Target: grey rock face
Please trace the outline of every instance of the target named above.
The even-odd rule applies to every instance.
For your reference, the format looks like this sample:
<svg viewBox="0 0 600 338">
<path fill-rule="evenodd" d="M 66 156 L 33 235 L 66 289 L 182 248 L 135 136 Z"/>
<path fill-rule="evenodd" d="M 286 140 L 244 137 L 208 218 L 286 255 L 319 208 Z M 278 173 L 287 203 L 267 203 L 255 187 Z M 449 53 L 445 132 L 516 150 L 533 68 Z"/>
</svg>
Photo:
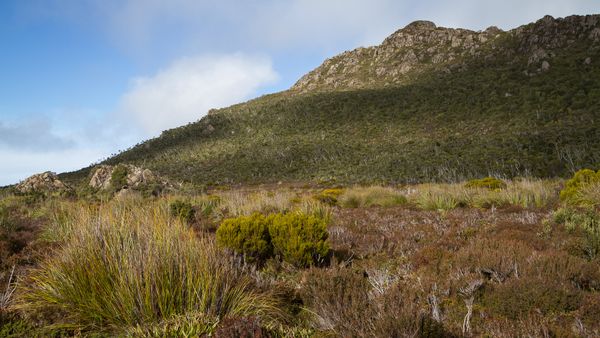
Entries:
<svg viewBox="0 0 600 338">
<path fill-rule="evenodd" d="M 168 182 L 148 169 L 141 168 L 133 165 L 125 164 L 127 171 L 126 181 L 127 183 L 126 187 L 121 188 L 131 188 L 135 189 L 146 184 L 160 184 L 164 186 L 168 186 Z M 102 190 L 106 190 L 112 187 L 112 176 L 116 166 L 102 165 L 96 167 L 95 171 L 90 180 L 89 186 L 95 189 Z"/>
<path fill-rule="evenodd" d="M 42 193 L 49 192 L 71 191 L 72 189 L 61 181 L 55 173 L 47 171 L 43 173 L 37 174 L 30 177 L 21 182 L 16 186 L 16 190 L 21 193 L 42 192 Z"/>
<path fill-rule="evenodd" d="M 599 15 L 574 16 L 556 19 L 548 15 L 534 23 L 505 32 L 494 26 L 488 28 L 484 31 L 476 31 L 438 27 L 434 23 L 427 21 L 416 21 L 397 31 L 385 39 L 381 45 L 348 51 L 327 60 L 319 67 L 302 77 L 291 89 L 291 93 L 302 93 L 312 91 L 347 90 L 407 84 L 423 74 L 432 70 L 445 72 L 465 70 L 468 65 L 464 60 L 471 59 L 479 59 L 491 62 L 500 57 L 523 65 L 523 74 L 531 74 L 529 67 L 545 71 L 549 69 L 557 50 L 587 39 L 586 43 L 597 44 L 600 40 L 600 14 Z M 506 44 L 507 38 L 512 42 Z"/>
</svg>

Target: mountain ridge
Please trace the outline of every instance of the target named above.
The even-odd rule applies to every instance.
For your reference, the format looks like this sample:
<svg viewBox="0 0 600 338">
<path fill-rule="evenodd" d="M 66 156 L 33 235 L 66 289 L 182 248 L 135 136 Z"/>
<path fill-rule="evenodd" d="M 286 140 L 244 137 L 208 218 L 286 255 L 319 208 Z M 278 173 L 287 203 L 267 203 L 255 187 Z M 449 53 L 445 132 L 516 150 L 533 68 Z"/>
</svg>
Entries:
<svg viewBox="0 0 600 338">
<path fill-rule="evenodd" d="M 534 23 L 521 26 L 506 32 L 494 26 L 489 27 L 483 31 L 476 31 L 460 28 L 437 27 L 433 22 L 421 20 L 413 22 L 391 34 L 379 45 L 366 48 L 362 47 L 340 54 L 328 59 L 320 66 L 306 74 L 292 86 L 291 91 L 304 92 L 319 90 L 344 90 L 399 85 L 409 82 L 415 77 L 432 68 L 446 72 L 466 65 L 460 59 L 466 57 L 476 57 L 491 58 L 495 57 L 494 52 L 503 41 L 498 41 L 507 35 L 519 38 L 525 36 L 529 38 L 520 41 L 518 48 L 504 50 L 511 55 L 522 53 L 529 55 L 528 66 L 535 65 L 542 69 L 541 62 L 550 58 L 552 48 L 567 48 L 572 38 L 583 39 L 582 34 L 588 33 L 588 37 L 596 44 L 600 41 L 599 14 L 598 15 L 572 16 L 556 19 L 548 15 Z M 562 33 L 553 36 L 557 31 Z"/>
<path fill-rule="evenodd" d="M 380 53 L 378 57 L 356 58 L 365 48 L 339 54 L 306 75 L 287 91 L 268 95 L 222 109 L 214 110 L 197 122 L 163 132 L 160 137 L 148 140 L 101 163 L 106 164 L 129 163 L 148 168 L 174 180 L 204 185 L 290 181 L 339 182 L 412 182 L 457 180 L 486 175 L 513 177 L 527 175 L 546 177 L 565 176 L 577 168 L 600 165 L 600 147 L 592 140 L 600 138 L 600 129 L 597 125 L 600 109 L 600 15 L 588 15 L 555 19 L 548 17 L 506 32 L 493 28 L 479 33 L 467 30 L 440 28 L 429 22 L 417 21 L 395 32 L 382 43 L 393 52 Z M 73 180 L 89 177 L 90 167 L 61 176 Z M 335 63 L 330 60 L 339 61 L 338 71 L 353 63 L 360 67 L 341 73 L 326 73 Z M 402 73 L 406 55 L 414 55 L 411 68 Z M 378 66 L 398 70 L 377 76 Z M 424 43 L 417 43 L 411 38 L 417 30 Z M 444 51 L 441 62 L 431 62 Z M 323 78 L 335 78 L 327 82 Z"/>
</svg>

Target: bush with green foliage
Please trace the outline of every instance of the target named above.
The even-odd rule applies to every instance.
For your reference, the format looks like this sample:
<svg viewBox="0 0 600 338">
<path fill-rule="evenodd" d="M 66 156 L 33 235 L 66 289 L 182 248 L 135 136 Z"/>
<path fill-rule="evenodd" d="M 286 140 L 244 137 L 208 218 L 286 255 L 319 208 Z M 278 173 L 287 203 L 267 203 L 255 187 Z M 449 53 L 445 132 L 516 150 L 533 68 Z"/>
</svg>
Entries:
<svg viewBox="0 0 600 338">
<path fill-rule="evenodd" d="M 585 210 L 577 210 L 565 208 L 562 208 L 553 213 L 554 220 L 557 224 L 561 224 L 565 226 L 568 231 L 575 232 L 579 231 L 583 233 L 584 239 L 583 247 L 582 248 L 584 253 L 589 259 L 593 259 L 600 255 L 600 214 L 596 211 L 591 209 Z"/>
<path fill-rule="evenodd" d="M 269 231 L 269 225 L 271 221 L 271 217 L 265 216 L 259 213 L 255 213 L 249 216 L 240 216 L 236 218 L 225 219 L 218 228 L 216 233 L 217 243 L 223 247 L 229 248 L 252 259 L 264 260 L 272 256 L 273 252 L 273 247 Z"/>
<path fill-rule="evenodd" d="M 329 252 L 327 225 L 327 220 L 313 215 L 309 215 L 299 212 L 294 213 L 263 215 L 259 213 L 255 213 L 250 216 L 242 216 L 224 220 L 217 230 L 217 244 L 232 249 L 237 252 L 256 259 L 263 260 L 276 255 L 285 261 L 299 267 L 304 267 L 317 264 L 326 258 Z"/>
<path fill-rule="evenodd" d="M 590 169 L 583 169 L 576 172 L 571 179 L 567 180 L 565 184 L 565 188 L 560 192 L 560 197 L 561 201 L 571 205 L 576 205 L 581 204 L 582 200 L 580 195 L 583 189 L 588 186 L 594 184 L 600 184 L 600 170 L 596 172 Z"/>
<path fill-rule="evenodd" d="M 193 222 L 195 215 L 195 210 L 191 203 L 178 200 L 176 200 L 170 203 L 170 209 L 171 215 L 175 217 L 179 217 L 179 218 L 187 223 Z"/>
<path fill-rule="evenodd" d="M 470 180 L 465 185 L 465 187 L 470 188 L 483 188 L 491 190 L 498 190 L 503 189 L 507 186 L 505 182 L 499 179 L 492 177 L 486 177 L 486 178 Z"/>
<path fill-rule="evenodd" d="M 269 230 L 275 254 L 280 256 L 283 260 L 300 267 L 310 266 L 319 263 L 327 257 L 329 252 L 327 225 L 326 221 L 317 217 L 300 213 L 290 213 L 286 214 L 276 214 L 271 216 L 271 221 L 269 225 Z"/>
<path fill-rule="evenodd" d="M 111 184 L 114 190 L 119 190 L 123 188 L 123 187 L 127 185 L 127 181 L 128 169 L 125 165 L 117 165 L 113 170 L 112 174 L 111 175 Z"/>
<path fill-rule="evenodd" d="M 333 188 L 331 189 L 325 189 L 318 194 L 315 195 L 314 198 L 319 201 L 328 205 L 333 206 L 337 204 L 339 196 L 345 191 L 342 189 L 337 188 Z"/>
</svg>

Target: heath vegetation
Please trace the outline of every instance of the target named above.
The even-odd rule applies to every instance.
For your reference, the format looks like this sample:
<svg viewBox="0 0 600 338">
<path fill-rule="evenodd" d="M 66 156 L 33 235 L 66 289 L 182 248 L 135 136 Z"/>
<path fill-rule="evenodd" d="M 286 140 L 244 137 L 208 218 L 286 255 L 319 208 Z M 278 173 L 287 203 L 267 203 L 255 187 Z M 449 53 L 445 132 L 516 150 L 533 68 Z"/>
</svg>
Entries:
<svg viewBox="0 0 600 338">
<path fill-rule="evenodd" d="M 129 336 L 134 337 L 191 336 L 291 336 L 296 337 L 345 336 L 494 336 L 594 336 L 600 334 L 597 316 L 600 311 L 600 214 L 592 192 L 596 182 L 577 173 L 570 181 L 526 179 L 508 180 L 484 179 L 482 184 L 467 183 L 388 186 L 352 186 L 332 189 L 286 186 L 237 189 L 215 189 L 204 193 L 150 197 L 135 194 L 106 201 L 7 195 L 0 202 L 2 257 L 0 309 L 3 336 Z M 564 197 L 574 186 L 577 190 L 578 204 Z"/>
</svg>

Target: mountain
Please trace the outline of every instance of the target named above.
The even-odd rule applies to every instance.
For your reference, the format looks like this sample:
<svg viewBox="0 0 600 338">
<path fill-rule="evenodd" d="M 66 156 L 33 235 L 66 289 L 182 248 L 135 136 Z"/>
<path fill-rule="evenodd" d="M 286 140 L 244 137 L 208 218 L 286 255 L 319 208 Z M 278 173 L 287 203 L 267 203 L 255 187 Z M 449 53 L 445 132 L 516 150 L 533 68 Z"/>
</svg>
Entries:
<svg viewBox="0 0 600 338">
<path fill-rule="evenodd" d="M 509 31 L 491 27 L 483 31 L 444 28 L 427 21 L 417 21 L 392 34 L 381 45 L 349 51 L 327 60 L 320 66 L 303 77 L 289 90 L 211 112 L 197 122 L 163 132 L 161 136 L 144 142 L 103 162 L 107 164 L 129 163 L 148 168 L 174 180 L 203 185 L 289 181 L 338 182 L 411 182 L 456 180 L 493 174 L 510 177 L 528 175 L 544 177 L 565 176 L 578 167 L 600 167 L 600 14 L 553 19 L 549 16 Z M 74 181 L 89 177 L 90 167 L 60 176 L 65 180 Z"/>
</svg>

